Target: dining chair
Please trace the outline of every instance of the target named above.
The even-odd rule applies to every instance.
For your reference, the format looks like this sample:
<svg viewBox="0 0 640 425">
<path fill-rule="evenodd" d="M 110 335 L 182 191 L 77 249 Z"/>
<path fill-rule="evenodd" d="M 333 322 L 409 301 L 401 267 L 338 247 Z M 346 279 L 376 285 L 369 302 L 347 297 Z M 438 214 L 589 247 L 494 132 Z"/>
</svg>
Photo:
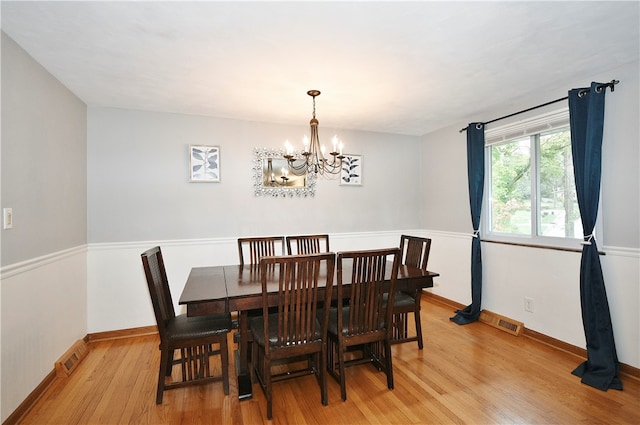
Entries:
<svg viewBox="0 0 640 425">
<path fill-rule="evenodd" d="M 370 363 L 386 373 L 388 389 L 394 388 L 389 325 L 392 311 L 386 307 L 386 298 L 392 302 L 397 277 L 400 251 L 398 247 L 397 248 L 342 252 L 337 253 L 337 298 L 344 301 L 329 309 L 328 336 L 328 362 L 329 374 L 340 383 L 342 400 L 346 401 L 345 367 L 357 364 Z M 345 352 L 361 345 L 362 356 L 345 361 Z M 351 260 L 351 271 L 343 269 L 346 260 Z M 387 272 L 387 268 L 391 268 L 390 275 Z M 390 276 L 387 284 L 385 276 Z M 345 282 L 345 275 L 349 280 Z"/>
<path fill-rule="evenodd" d="M 287 236 L 286 239 L 287 253 L 290 255 L 300 255 L 316 253 L 329 252 L 329 234 L 320 234 L 318 235 L 309 235 Z"/>
<path fill-rule="evenodd" d="M 254 265 L 258 265 L 261 257 L 266 256 L 271 256 L 284 255 L 284 236 L 269 236 L 265 237 L 257 237 L 237 238 L 240 265 L 245 265 L 245 252 L 246 250 L 248 260 L 247 264 Z"/>
<path fill-rule="evenodd" d="M 257 271 L 259 264 L 261 258 L 265 256 L 277 256 L 285 254 L 284 248 L 285 240 L 284 236 L 267 236 L 263 237 L 254 237 L 238 238 L 237 243 L 238 243 L 239 261 L 241 266 L 247 264 L 256 267 L 251 269 L 253 272 Z M 253 310 L 239 312 L 241 315 L 245 315 L 245 321 L 250 317 L 259 316 L 263 313 L 261 309 L 255 309 Z M 252 352 L 251 348 L 251 344 L 253 340 L 252 334 L 250 330 L 245 330 L 246 334 L 247 347 L 243 347 L 248 353 Z M 234 342 L 241 341 L 237 332 L 234 336 Z M 245 262 L 245 253 L 247 260 L 249 262 Z"/>
<path fill-rule="evenodd" d="M 328 405 L 326 354 L 327 347 L 326 340 L 328 310 L 324 310 L 320 314 L 320 288 L 325 288 L 324 301 L 331 299 L 335 262 L 335 256 L 332 252 L 306 255 L 263 257 L 260 262 L 260 273 L 262 288 L 263 315 L 250 319 L 250 327 L 254 337 L 253 350 L 253 374 L 257 377 L 266 396 L 267 408 L 267 418 L 272 419 L 273 382 L 313 373 L 317 377 L 320 387 L 322 405 Z M 281 367 L 280 362 L 306 357 L 306 367 L 302 367 L 299 362 L 287 364 L 287 370 L 277 369 L 273 366 Z M 277 284 L 270 288 L 269 282 L 277 279 Z M 269 306 L 276 306 L 276 312 L 270 312 Z M 273 296 L 278 301 L 269 303 Z"/>
<path fill-rule="evenodd" d="M 396 291 L 393 303 L 393 311 L 391 331 L 392 335 L 391 340 L 392 344 L 417 341 L 419 349 L 423 349 L 423 340 L 421 322 L 421 301 L 422 289 L 418 288 L 410 292 L 406 291 Z M 427 238 L 405 235 L 401 235 L 400 243 L 401 255 L 401 264 L 418 268 L 426 271 L 430 252 L 431 243 L 431 239 Z M 415 336 L 409 336 L 408 327 L 409 313 L 413 313 L 415 324 Z"/>
<path fill-rule="evenodd" d="M 160 362 L 157 387 L 156 404 L 162 404 L 164 391 L 186 386 L 222 380 L 224 394 L 229 395 L 229 363 L 227 337 L 232 325 L 230 315 L 224 314 L 196 317 L 188 317 L 184 314 L 176 315 L 173 304 L 161 250 L 159 245 L 141 254 L 143 266 L 154 311 L 160 339 L 161 358 Z M 221 375 L 214 375 L 210 357 L 220 355 L 221 367 Z M 181 381 L 173 381 L 168 379 L 172 374 L 173 366 L 180 364 Z M 179 358 L 175 358 L 176 349 L 180 354 Z M 217 343 L 218 349 L 213 348 Z"/>
</svg>

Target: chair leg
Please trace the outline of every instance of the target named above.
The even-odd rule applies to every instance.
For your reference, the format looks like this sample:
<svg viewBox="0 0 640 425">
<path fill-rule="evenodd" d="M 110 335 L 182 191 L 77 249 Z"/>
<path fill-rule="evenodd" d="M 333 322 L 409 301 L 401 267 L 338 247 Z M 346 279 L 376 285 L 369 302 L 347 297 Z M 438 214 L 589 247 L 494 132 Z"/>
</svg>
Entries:
<svg viewBox="0 0 640 425">
<path fill-rule="evenodd" d="M 263 376 L 265 388 L 265 393 L 267 405 L 267 419 L 271 420 L 273 415 L 272 414 L 272 391 L 271 368 L 270 359 L 264 354 L 264 360 L 263 367 L 264 371 Z"/>
<path fill-rule="evenodd" d="M 339 371 L 340 379 L 341 393 L 342 401 L 346 401 L 347 397 L 346 392 L 345 367 L 344 356 L 344 348 L 341 342 L 338 342 L 337 347 L 338 351 L 338 355 Z"/>
<path fill-rule="evenodd" d="M 220 342 L 221 367 L 223 383 L 223 390 L 225 395 L 229 395 L 229 364 L 228 345 L 226 335 Z"/>
<path fill-rule="evenodd" d="M 328 405 L 327 380 L 327 365 L 325 364 L 327 357 L 327 345 L 325 341 L 322 346 L 322 351 L 319 357 L 318 364 L 318 372 L 320 375 L 321 399 L 322 405 Z"/>
<path fill-rule="evenodd" d="M 330 338 L 328 338 L 327 344 L 326 367 L 330 374 L 335 377 L 335 346 L 334 341 Z"/>
<path fill-rule="evenodd" d="M 256 343 L 251 344 L 251 358 L 249 362 L 249 370 L 252 384 L 255 384 L 257 381 L 257 376 L 258 371 L 257 369 L 259 364 L 258 351 L 258 344 Z"/>
<path fill-rule="evenodd" d="M 386 371 L 388 388 L 391 390 L 394 389 L 393 371 L 392 364 L 392 360 L 391 345 L 389 339 L 384 340 L 385 358 L 385 367 Z"/>
<path fill-rule="evenodd" d="M 423 348 L 423 341 L 421 323 L 421 318 L 420 309 L 419 309 L 414 312 L 415 320 L 415 324 L 417 340 L 419 349 L 422 350 Z"/>
<path fill-rule="evenodd" d="M 174 362 L 174 358 L 175 350 L 169 350 L 168 355 L 168 359 L 165 376 L 171 376 Z"/>
<path fill-rule="evenodd" d="M 163 399 L 163 395 L 165 384 L 165 379 L 167 368 L 167 364 L 171 365 L 173 363 L 169 363 L 169 358 L 173 356 L 169 353 L 171 350 L 162 349 L 159 369 L 158 379 L 156 400 L 156 404 L 162 404 Z"/>
</svg>

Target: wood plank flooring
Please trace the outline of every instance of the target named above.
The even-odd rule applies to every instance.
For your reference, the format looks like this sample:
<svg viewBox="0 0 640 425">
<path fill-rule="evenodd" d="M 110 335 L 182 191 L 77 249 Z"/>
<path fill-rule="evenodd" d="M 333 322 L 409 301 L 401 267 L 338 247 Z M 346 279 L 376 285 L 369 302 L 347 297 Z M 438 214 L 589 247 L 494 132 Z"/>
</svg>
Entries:
<svg viewBox="0 0 640 425">
<path fill-rule="evenodd" d="M 341 402 L 339 384 L 329 377 L 329 406 L 321 406 L 319 388 L 314 377 L 309 376 L 274 384 L 273 421 L 267 421 L 265 398 L 259 386 L 254 384 L 254 399 L 238 402 L 235 378 L 231 380 L 231 394 L 225 397 L 220 383 L 165 392 L 163 405 L 155 405 L 155 391 L 159 356 L 157 335 L 112 340 L 91 343 L 91 352 L 70 377 L 57 379 L 20 423 L 24 425 L 65 424 L 174 424 L 178 425 L 225 424 L 371 424 L 640 424 L 640 381 L 622 375 L 624 391 L 600 391 L 583 384 L 570 372 L 583 360 L 578 356 L 558 350 L 524 336 L 516 337 L 481 323 L 459 326 L 448 320 L 453 313 L 451 308 L 435 302 L 423 300 L 422 320 L 425 343 L 421 352 L 414 342 L 392 346 L 395 390 L 387 390 L 385 375 L 367 364 L 347 369 L 347 402 Z"/>
</svg>

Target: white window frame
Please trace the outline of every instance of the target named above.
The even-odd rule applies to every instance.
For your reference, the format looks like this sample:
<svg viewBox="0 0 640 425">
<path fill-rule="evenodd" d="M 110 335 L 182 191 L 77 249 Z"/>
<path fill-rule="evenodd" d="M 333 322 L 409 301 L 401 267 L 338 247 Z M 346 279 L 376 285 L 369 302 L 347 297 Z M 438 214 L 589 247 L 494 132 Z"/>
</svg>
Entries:
<svg viewBox="0 0 640 425">
<path fill-rule="evenodd" d="M 538 176 L 540 161 L 540 151 L 532 146 L 531 165 L 531 186 L 532 230 L 530 235 L 508 234 L 490 231 L 491 227 L 491 214 L 492 158 L 490 154 L 490 146 L 499 144 L 520 138 L 535 135 L 570 126 L 568 107 L 556 110 L 508 124 L 485 130 L 485 172 L 484 191 L 481 221 L 481 233 L 483 240 L 516 244 L 558 248 L 576 249 L 581 250 L 582 238 L 576 238 L 541 236 L 537 235 L 540 217 L 538 200 L 539 192 Z M 603 246 L 602 231 L 602 210 L 600 204 L 595 231 L 595 238 L 598 242 L 599 246 Z"/>
</svg>

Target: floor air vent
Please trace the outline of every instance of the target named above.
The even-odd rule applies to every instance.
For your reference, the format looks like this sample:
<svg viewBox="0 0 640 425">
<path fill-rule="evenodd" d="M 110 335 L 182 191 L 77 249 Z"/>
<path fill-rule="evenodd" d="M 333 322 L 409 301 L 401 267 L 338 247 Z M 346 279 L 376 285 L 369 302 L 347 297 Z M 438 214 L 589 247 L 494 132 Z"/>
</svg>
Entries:
<svg viewBox="0 0 640 425">
<path fill-rule="evenodd" d="M 84 340 L 79 340 L 68 350 L 63 355 L 55 364 L 56 375 L 59 377 L 68 377 L 75 369 L 80 362 L 88 353 L 88 348 Z"/>
<path fill-rule="evenodd" d="M 524 327 L 523 323 L 511 319 L 489 311 L 487 310 L 482 310 L 480 316 L 479 320 L 482 322 L 499 329 L 516 336 L 519 336 L 522 332 Z"/>
</svg>

